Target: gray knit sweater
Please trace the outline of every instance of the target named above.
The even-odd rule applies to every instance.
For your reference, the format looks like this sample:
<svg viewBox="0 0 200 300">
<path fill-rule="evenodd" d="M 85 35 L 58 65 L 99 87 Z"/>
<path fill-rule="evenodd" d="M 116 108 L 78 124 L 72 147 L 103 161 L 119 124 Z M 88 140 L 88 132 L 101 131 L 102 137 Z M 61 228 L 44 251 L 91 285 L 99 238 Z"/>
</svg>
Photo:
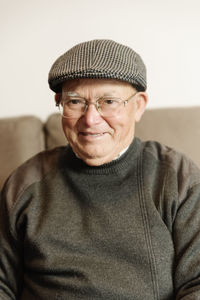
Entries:
<svg viewBox="0 0 200 300">
<path fill-rule="evenodd" d="M 169 148 L 154 142 L 142 142 L 136 137 L 128 150 L 119 159 L 98 167 L 89 167 L 74 155 L 70 147 L 63 147 L 37 155 L 14 172 L 7 182 L 1 195 L 0 218 L 0 300 L 20 299 L 24 300 L 77 299 L 141 300 L 200 299 L 200 171 L 190 160 Z"/>
</svg>

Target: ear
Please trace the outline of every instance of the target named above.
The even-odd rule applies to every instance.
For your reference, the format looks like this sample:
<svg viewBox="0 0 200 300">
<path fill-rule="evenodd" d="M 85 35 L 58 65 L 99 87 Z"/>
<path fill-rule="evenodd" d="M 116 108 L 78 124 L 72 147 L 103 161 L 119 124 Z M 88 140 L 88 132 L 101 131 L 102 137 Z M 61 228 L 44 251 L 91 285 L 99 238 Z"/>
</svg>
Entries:
<svg viewBox="0 0 200 300">
<path fill-rule="evenodd" d="M 55 100 L 56 104 L 59 104 L 61 100 L 61 95 L 62 97 L 61 93 L 56 93 L 54 97 L 55 97 Z"/>
<path fill-rule="evenodd" d="M 137 97 L 136 100 L 136 107 L 135 118 L 135 122 L 139 122 L 145 110 L 146 106 L 148 102 L 148 97 L 146 92 L 139 92 L 136 97 Z"/>
</svg>

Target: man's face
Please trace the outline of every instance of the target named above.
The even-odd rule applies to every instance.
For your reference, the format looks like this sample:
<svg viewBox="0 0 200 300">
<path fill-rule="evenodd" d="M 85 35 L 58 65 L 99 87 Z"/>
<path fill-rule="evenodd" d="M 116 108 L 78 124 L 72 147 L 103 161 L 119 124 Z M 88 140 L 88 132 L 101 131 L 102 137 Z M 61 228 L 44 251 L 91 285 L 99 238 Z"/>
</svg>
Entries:
<svg viewBox="0 0 200 300">
<path fill-rule="evenodd" d="M 131 143 L 134 137 L 135 126 L 135 122 L 139 120 L 144 109 L 140 112 L 139 111 L 137 103 L 142 99 L 144 100 L 144 93 L 139 93 L 124 106 L 123 104 L 120 113 L 112 117 L 107 117 L 101 116 L 94 105 L 89 105 L 89 106 L 84 115 L 76 118 L 62 118 L 63 129 L 68 141 L 76 154 L 79 157 L 89 165 L 96 166 L 112 161 L 117 155 Z M 89 102 L 94 102 L 98 99 L 104 96 L 110 96 L 120 98 L 125 101 L 137 91 L 128 83 L 120 81 L 107 79 L 81 79 L 64 82 L 62 89 L 62 98 L 68 92 L 76 93 L 80 97 L 85 99 Z M 58 100 L 58 94 L 55 99 Z"/>
</svg>

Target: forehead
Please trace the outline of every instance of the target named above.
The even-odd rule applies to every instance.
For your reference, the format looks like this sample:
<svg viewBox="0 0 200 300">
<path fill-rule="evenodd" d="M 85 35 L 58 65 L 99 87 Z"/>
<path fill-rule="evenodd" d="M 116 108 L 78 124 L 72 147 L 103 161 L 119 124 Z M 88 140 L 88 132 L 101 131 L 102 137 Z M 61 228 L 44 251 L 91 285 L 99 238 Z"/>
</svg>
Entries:
<svg viewBox="0 0 200 300">
<path fill-rule="evenodd" d="M 62 92 L 72 91 L 81 92 L 100 92 L 102 91 L 116 94 L 120 92 L 121 93 L 132 92 L 135 90 L 131 84 L 130 83 L 119 80 L 111 79 L 79 79 L 75 80 L 70 80 L 63 83 L 62 88 Z"/>
</svg>

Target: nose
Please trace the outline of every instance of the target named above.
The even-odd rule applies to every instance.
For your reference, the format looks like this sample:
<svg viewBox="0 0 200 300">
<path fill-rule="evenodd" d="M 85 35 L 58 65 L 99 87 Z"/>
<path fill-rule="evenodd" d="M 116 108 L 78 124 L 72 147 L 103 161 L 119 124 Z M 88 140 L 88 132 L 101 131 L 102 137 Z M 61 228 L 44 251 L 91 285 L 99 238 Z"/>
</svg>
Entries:
<svg viewBox="0 0 200 300">
<path fill-rule="evenodd" d="M 96 104 L 94 103 L 90 103 L 87 108 L 84 114 L 81 119 L 82 119 L 82 120 L 85 124 L 85 125 L 89 126 L 100 123 L 102 119 L 102 118 L 96 107 Z"/>
</svg>

